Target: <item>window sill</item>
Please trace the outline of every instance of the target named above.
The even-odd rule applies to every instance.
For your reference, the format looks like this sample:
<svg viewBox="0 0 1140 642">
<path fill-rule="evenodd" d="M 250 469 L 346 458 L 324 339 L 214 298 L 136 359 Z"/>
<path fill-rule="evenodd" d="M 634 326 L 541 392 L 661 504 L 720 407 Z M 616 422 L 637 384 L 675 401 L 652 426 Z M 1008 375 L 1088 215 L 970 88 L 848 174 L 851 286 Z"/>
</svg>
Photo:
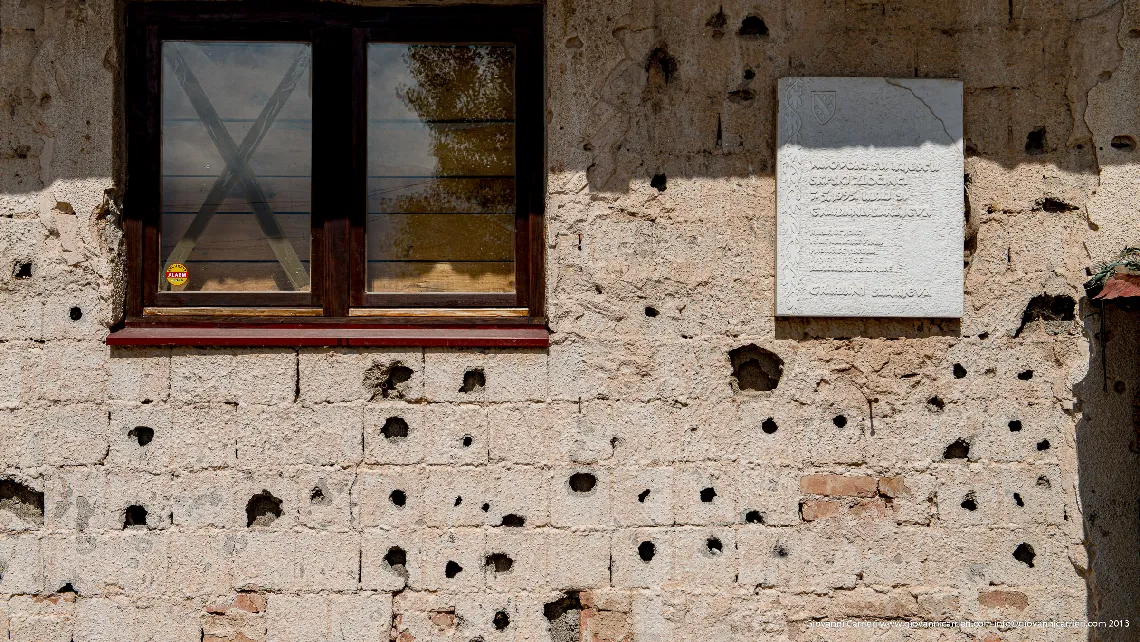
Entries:
<svg viewBox="0 0 1140 642">
<path fill-rule="evenodd" d="M 544 325 L 459 326 L 449 327 L 405 326 L 339 326 L 288 327 L 279 324 L 232 327 L 212 327 L 167 325 L 131 326 L 118 329 L 107 336 L 106 343 L 110 346 L 138 346 L 161 347 L 183 346 L 212 347 L 463 347 L 545 348 L 549 346 L 549 332 Z"/>
</svg>

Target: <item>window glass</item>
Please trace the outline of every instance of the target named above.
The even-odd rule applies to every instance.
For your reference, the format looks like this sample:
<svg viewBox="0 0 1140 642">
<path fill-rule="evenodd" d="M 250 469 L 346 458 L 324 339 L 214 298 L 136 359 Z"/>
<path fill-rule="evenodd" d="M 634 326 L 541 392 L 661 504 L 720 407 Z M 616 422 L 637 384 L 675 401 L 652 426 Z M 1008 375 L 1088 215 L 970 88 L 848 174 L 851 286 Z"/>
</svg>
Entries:
<svg viewBox="0 0 1140 642">
<path fill-rule="evenodd" d="M 515 47 L 496 45 L 430 45 L 371 43 L 368 50 L 368 139 L 367 290 L 374 292 L 404 293 L 425 292 L 514 292 L 515 132 Z"/>
<path fill-rule="evenodd" d="M 312 103 L 310 68 L 311 45 L 303 43 L 168 41 L 162 43 L 162 167 L 160 291 L 307 291 L 310 285 L 311 211 Z"/>
</svg>

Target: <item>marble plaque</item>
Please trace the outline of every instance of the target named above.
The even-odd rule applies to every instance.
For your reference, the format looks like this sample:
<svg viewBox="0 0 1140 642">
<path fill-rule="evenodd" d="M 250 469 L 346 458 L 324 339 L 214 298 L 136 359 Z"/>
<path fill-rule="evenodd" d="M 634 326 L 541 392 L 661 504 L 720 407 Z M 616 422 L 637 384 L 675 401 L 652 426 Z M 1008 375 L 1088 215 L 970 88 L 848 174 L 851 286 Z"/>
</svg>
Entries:
<svg viewBox="0 0 1140 642">
<path fill-rule="evenodd" d="M 961 317 L 963 312 L 963 225 L 964 221 L 963 116 L 963 85 L 956 80 L 800 77 L 779 80 L 777 183 L 777 316 L 880 317 Z"/>
</svg>

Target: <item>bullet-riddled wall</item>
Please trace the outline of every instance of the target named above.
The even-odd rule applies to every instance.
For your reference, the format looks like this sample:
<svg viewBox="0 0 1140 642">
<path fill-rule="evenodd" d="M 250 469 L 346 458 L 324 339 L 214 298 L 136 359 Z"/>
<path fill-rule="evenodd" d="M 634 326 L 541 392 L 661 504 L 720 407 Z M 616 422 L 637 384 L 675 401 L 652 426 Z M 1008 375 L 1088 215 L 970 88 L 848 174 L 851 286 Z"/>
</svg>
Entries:
<svg viewBox="0 0 1140 642">
<path fill-rule="evenodd" d="M 1140 620 L 1137 503 L 1138 312 L 1111 305 L 1105 315 L 1083 295 L 1087 268 L 1140 239 L 1140 111 L 1140 1 L 858 1 L 553 0 L 546 5 L 547 132 L 546 273 L 550 349 L 110 349 L 103 343 L 123 303 L 122 197 L 124 192 L 121 5 L 110 0 L 0 0 L 0 629 L 12 640 L 788 640 L 863 640 L 866 630 L 811 628 L 815 620 Z M 774 319 L 776 84 L 781 76 L 955 77 L 965 87 L 965 315 L 962 320 Z M 1130 639 L 1127 629 L 1069 633 L 1020 628 L 1000 639 Z M 939 639 L 966 640 L 978 632 L 948 628 Z"/>
</svg>

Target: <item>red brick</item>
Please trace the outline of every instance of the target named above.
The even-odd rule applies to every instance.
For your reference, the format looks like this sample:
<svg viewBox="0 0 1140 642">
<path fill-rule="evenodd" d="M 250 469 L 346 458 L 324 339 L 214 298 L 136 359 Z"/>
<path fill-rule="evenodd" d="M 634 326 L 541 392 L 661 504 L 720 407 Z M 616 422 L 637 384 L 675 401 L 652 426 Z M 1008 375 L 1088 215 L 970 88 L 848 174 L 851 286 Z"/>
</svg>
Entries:
<svg viewBox="0 0 1140 642">
<path fill-rule="evenodd" d="M 996 590 L 979 591 L 978 600 L 980 606 L 988 608 L 1000 608 L 1007 607 L 1019 610 L 1023 610 L 1028 607 L 1028 598 L 1024 593 L 1016 591 Z"/>
<path fill-rule="evenodd" d="M 252 613 L 260 613 L 265 611 L 266 607 L 266 598 L 259 594 L 242 593 L 238 595 L 233 603 L 233 607 L 239 609 Z"/>
<path fill-rule="evenodd" d="M 874 497 L 877 491 L 877 481 L 875 477 L 867 476 L 848 476 L 829 474 L 814 474 L 801 477 L 800 482 L 800 489 L 802 493 L 828 496 L 841 496 Z"/>
<path fill-rule="evenodd" d="M 911 494 L 911 490 L 905 485 L 905 479 L 901 476 L 895 476 L 891 477 L 883 477 L 878 480 L 878 491 L 881 496 L 893 498 L 908 496 Z"/>
<path fill-rule="evenodd" d="M 825 500 L 808 500 L 801 503 L 801 516 L 804 521 L 813 521 L 826 518 L 835 517 L 840 513 L 841 505 L 837 502 Z"/>
</svg>

